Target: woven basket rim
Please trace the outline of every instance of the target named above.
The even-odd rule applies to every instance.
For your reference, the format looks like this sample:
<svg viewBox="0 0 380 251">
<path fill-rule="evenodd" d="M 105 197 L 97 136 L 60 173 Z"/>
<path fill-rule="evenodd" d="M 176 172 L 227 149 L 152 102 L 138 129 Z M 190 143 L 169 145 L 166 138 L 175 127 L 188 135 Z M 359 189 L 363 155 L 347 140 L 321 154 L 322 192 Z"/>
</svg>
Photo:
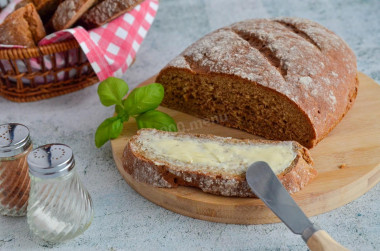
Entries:
<svg viewBox="0 0 380 251">
<path fill-rule="evenodd" d="M 27 59 L 41 56 L 42 55 L 47 55 L 55 53 L 63 52 L 74 48 L 78 48 L 79 46 L 78 42 L 74 39 L 70 39 L 70 40 L 59 42 L 54 43 L 30 48 L 1 48 L 0 51 L 0 59 L 6 59 L 4 60 L 15 59 Z"/>
</svg>

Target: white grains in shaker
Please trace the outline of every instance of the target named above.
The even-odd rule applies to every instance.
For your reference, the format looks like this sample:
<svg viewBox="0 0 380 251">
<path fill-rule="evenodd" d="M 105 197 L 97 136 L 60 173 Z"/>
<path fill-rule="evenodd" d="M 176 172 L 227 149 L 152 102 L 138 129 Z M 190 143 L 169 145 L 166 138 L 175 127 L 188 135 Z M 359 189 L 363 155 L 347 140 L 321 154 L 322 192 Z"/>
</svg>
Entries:
<svg viewBox="0 0 380 251">
<path fill-rule="evenodd" d="M 92 201 L 90 195 L 81 182 L 74 168 L 75 164 L 73 153 L 70 147 L 62 144 L 49 144 L 40 147 L 32 151 L 28 156 L 29 171 L 31 180 L 31 188 L 28 208 L 27 219 L 31 232 L 48 242 L 56 243 L 74 238 L 84 232 L 90 225 L 93 218 L 93 214 Z"/>
</svg>

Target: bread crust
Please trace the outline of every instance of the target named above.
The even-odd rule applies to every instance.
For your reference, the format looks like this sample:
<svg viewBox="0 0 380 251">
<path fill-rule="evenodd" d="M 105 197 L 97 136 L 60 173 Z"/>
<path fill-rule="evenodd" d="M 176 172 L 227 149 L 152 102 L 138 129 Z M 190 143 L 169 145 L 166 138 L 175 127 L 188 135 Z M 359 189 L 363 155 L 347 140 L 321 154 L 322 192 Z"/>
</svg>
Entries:
<svg viewBox="0 0 380 251">
<path fill-rule="evenodd" d="M 103 0 L 92 8 L 87 12 L 83 15 L 79 21 L 79 24 L 86 28 L 86 29 L 90 29 L 98 27 L 102 25 L 111 21 L 121 15 L 131 10 L 136 6 L 144 0 Z"/>
<path fill-rule="evenodd" d="M 25 6 L 30 3 L 34 3 L 33 4 L 35 3 L 31 0 L 23 0 L 21 1 L 15 5 L 15 10 L 16 10 Z"/>
<path fill-rule="evenodd" d="M 95 4 L 96 0 L 64 0 L 63 2 L 59 4 L 57 9 L 54 14 L 52 18 L 52 27 L 57 31 L 69 28 L 88 10 Z"/>
<path fill-rule="evenodd" d="M 164 84 L 165 89 L 164 106 L 204 118 L 216 115 L 213 110 L 219 102 L 225 106 L 232 105 L 231 96 L 227 92 L 234 91 L 249 103 L 250 97 L 245 98 L 248 89 L 260 89 L 276 96 L 286 107 L 285 111 L 295 108 L 305 130 L 305 135 L 297 138 L 291 135 L 292 131 L 285 133 L 275 133 L 263 130 L 252 129 L 246 124 L 239 122 L 244 116 L 235 116 L 229 111 L 221 111 L 229 116 L 229 120 L 221 123 L 227 126 L 236 128 L 271 139 L 284 140 L 296 140 L 305 146 L 310 148 L 314 146 L 328 134 L 339 122 L 343 118 L 354 102 L 357 94 L 358 84 L 355 55 L 345 42 L 335 34 L 324 27 L 307 19 L 293 18 L 278 18 L 276 19 L 256 19 L 240 22 L 215 31 L 207 35 L 188 47 L 185 51 L 175 58 L 159 73 L 156 82 Z M 224 79 L 228 82 L 240 82 L 239 90 L 233 89 L 229 86 L 222 92 L 211 91 L 207 98 L 203 93 L 197 93 L 197 88 L 216 88 L 216 80 Z M 188 86 L 183 85 L 182 91 L 180 84 L 174 86 L 173 81 L 177 76 L 179 83 L 185 76 L 192 80 Z M 267 123 L 281 123 L 281 112 L 277 112 L 277 118 Z M 235 107 L 238 112 L 248 113 L 240 107 Z M 247 114 L 253 122 L 258 118 Z M 275 130 L 285 129 L 286 125 Z M 251 110 L 254 114 L 260 110 Z M 190 96 L 193 100 L 186 100 Z M 198 101 L 199 105 L 194 103 Z"/>
<path fill-rule="evenodd" d="M 46 33 L 41 20 L 36 10 L 35 6 L 31 3 L 30 3 L 18 9 L 6 17 L 4 21 L 0 26 L 0 44 L 17 45 L 21 45 L 29 47 L 35 47 L 41 39 L 46 36 Z"/>
<path fill-rule="evenodd" d="M 245 175 L 226 175 L 211 173 L 206 174 L 192 171 L 179 171 L 172 168 L 169 163 L 160 162 L 159 164 L 153 160 L 144 157 L 136 148 L 136 140 L 139 134 L 131 138 L 127 144 L 123 153 L 123 169 L 137 181 L 145 183 L 158 187 L 174 188 L 180 186 L 187 186 L 200 188 L 202 191 L 216 195 L 240 197 L 256 197 L 249 187 L 245 179 Z M 277 176 L 288 192 L 294 193 L 300 190 L 317 176 L 317 171 L 312 167 L 313 162 L 307 149 L 306 149 L 296 142 L 293 142 L 293 148 L 297 151 L 297 155 L 292 163 L 285 171 Z M 248 140 L 226 139 L 231 142 L 243 142 L 266 143 L 266 140 Z M 193 137 L 199 137 L 214 140 L 218 138 L 211 135 L 204 135 L 194 134 Z M 178 133 L 178 135 L 190 135 L 185 133 Z M 158 132 L 162 134 L 167 132 Z"/>
</svg>

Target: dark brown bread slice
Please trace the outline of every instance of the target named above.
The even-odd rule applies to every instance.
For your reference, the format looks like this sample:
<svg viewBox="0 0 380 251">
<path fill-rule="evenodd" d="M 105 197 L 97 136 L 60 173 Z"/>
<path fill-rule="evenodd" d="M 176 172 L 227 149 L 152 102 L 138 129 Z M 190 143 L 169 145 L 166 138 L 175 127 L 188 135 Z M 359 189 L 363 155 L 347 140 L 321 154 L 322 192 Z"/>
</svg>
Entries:
<svg viewBox="0 0 380 251">
<path fill-rule="evenodd" d="M 121 15 L 131 10 L 136 6 L 144 0 L 104 0 L 96 5 L 83 15 L 79 22 L 79 24 L 86 28 L 86 29 L 90 29 L 98 27 L 102 25 L 111 21 Z"/>
<path fill-rule="evenodd" d="M 52 26 L 56 31 L 65 29 L 69 28 L 88 10 L 96 3 L 96 0 L 65 0 L 61 3 L 60 3 L 52 18 Z"/>
<path fill-rule="evenodd" d="M 183 133 L 179 133 L 165 132 L 152 129 L 144 129 L 139 131 L 137 135 L 131 138 L 126 147 L 123 154 L 123 167 L 135 180 L 156 186 L 171 188 L 179 186 L 188 186 L 200 188 L 205 192 L 225 196 L 250 197 L 255 197 L 248 185 L 245 179 L 245 172 L 241 174 L 231 174 L 223 172 L 199 171 L 190 169 L 191 163 L 184 167 L 178 168 L 179 164 L 174 164 L 167 159 L 159 158 L 155 158 L 145 150 L 139 142 L 139 138 L 142 133 L 154 136 L 167 135 L 182 138 L 180 137 L 192 138 L 195 140 L 203 140 L 225 144 L 281 144 L 285 142 L 279 142 L 263 140 L 240 140 L 236 139 L 219 137 L 211 135 L 194 135 Z M 296 142 L 292 142 L 293 149 L 297 155 L 288 168 L 278 175 L 281 182 L 290 193 L 294 193 L 300 190 L 312 180 L 317 175 L 317 171 L 312 167 L 313 162 L 307 149 Z"/>
<path fill-rule="evenodd" d="M 226 126 L 240 129 L 269 139 L 284 140 L 294 140 L 309 148 L 314 146 L 336 126 L 353 104 L 357 94 L 358 82 L 355 55 L 345 42 L 335 34 L 324 27 L 307 19 L 293 18 L 281 18 L 277 19 L 256 19 L 240 22 L 213 32 L 200 39 L 189 47 L 180 55 L 171 61 L 159 74 L 156 81 L 164 85 L 165 95 L 162 105 L 203 118 L 211 119 L 220 116 L 227 117 L 226 121 L 215 121 Z"/>
<path fill-rule="evenodd" d="M 0 44 L 17 45 L 21 45 L 29 47 L 35 47 L 41 39 L 46 36 L 45 30 L 43 26 L 42 22 L 33 4 L 30 3 L 8 15 L 8 16 L 0 26 Z"/>
</svg>

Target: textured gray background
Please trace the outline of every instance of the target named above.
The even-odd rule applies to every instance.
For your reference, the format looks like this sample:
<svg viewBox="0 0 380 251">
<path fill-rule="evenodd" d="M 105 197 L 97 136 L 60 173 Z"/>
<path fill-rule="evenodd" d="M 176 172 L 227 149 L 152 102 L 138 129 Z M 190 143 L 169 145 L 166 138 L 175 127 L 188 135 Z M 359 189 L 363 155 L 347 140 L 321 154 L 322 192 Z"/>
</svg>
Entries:
<svg viewBox="0 0 380 251">
<path fill-rule="evenodd" d="M 96 128 L 104 119 L 112 114 L 112 109 L 101 106 L 96 95 L 97 84 L 81 91 L 52 99 L 28 104 L 15 104 L 0 97 L 0 123 L 11 122 L 25 123 L 31 130 L 35 146 L 52 142 L 60 142 L 70 145 L 76 154 L 77 171 L 91 194 L 94 202 L 95 218 L 90 228 L 82 235 L 75 239 L 62 244 L 51 246 L 32 237 L 28 230 L 25 218 L 0 217 L 0 250 L 7 250 L 56 248 L 62 250 L 82 249 L 101 250 L 125 250 L 130 249 L 167 250 L 207 249 L 218 250 L 307 250 L 300 237 L 294 235 L 282 224 L 247 226 L 220 224 L 197 220 L 176 214 L 155 205 L 141 197 L 125 183 L 115 167 L 112 157 L 109 142 L 101 149 L 94 148 L 93 139 Z M 358 57 L 358 69 L 380 82 L 380 1 L 376 0 L 368 1 L 295 1 L 273 0 L 269 1 L 195 0 L 162 0 L 155 21 L 137 55 L 137 60 L 124 76 L 130 86 L 134 86 L 156 73 L 172 58 L 197 39 L 215 29 L 243 19 L 265 17 L 288 16 L 297 16 L 309 18 L 324 25 L 338 34 L 352 47 Z M 337 240 L 353 250 L 380 250 L 380 205 L 379 201 L 380 185 L 376 185 L 370 192 L 341 208 L 312 218 L 322 226 Z"/>
</svg>

